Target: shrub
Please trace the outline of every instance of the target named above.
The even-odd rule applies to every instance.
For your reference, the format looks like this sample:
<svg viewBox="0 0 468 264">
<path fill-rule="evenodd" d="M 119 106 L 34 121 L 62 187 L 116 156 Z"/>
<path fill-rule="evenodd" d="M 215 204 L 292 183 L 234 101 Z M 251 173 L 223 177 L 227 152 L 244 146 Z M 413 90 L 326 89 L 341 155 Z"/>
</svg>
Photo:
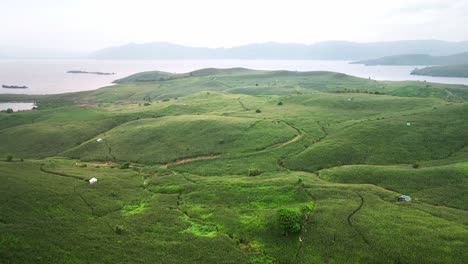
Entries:
<svg viewBox="0 0 468 264">
<path fill-rule="evenodd" d="M 119 235 L 123 235 L 126 231 L 124 227 L 121 225 L 116 225 L 114 229 L 114 232 Z"/>
<path fill-rule="evenodd" d="M 20 158 L 20 162 L 24 162 L 24 158 Z"/>
<path fill-rule="evenodd" d="M 130 167 L 130 163 L 128 162 L 124 162 L 126 163 L 122 163 L 119 165 L 119 169 L 128 169 Z"/>
<path fill-rule="evenodd" d="M 6 113 L 13 113 L 14 112 L 13 109 L 9 108 L 6 110 Z"/>
<path fill-rule="evenodd" d="M 256 109 L 256 113 L 261 113 L 262 111 L 260 109 Z"/>
<path fill-rule="evenodd" d="M 168 98 L 166 98 L 161 101 L 163 102 L 167 102 L 171 100 Z"/>
<path fill-rule="evenodd" d="M 416 169 L 420 167 L 420 165 L 416 163 L 411 166 L 415 169 Z"/>
<path fill-rule="evenodd" d="M 10 154 L 6 156 L 6 160 L 7 162 L 11 162 L 13 160 L 13 156 Z"/>
<path fill-rule="evenodd" d="M 279 209 L 277 212 L 276 216 L 277 222 L 280 228 L 281 228 L 285 235 L 287 235 L 290 233 L 296 233 L 300 231 L 301 229 L 301 222 L 302 218 L 300 213 L 299 212 L 288 209 Z"/>
<path fill-rule="evenodd" d="M 82 163 L 78 165 L 78 167 L 83 168 L 87 167 L 87 164 L 83 163 Z"/>
<path fill-rule="evenodd" d="M 152 104 L 147 102 L 146 102 L 145 101 L 144 106 L 150 106 Z"/>
<path fill-rule="evenodd" d="M 257 176 L 261 174 L 261 171 L 259 169 L 255 168 L 250 168 L 248 171 L 248 176 Z"/>
<path fill-rule="evenodd" d="M 307 204 L 309 205 L 305 205 L 301 207 L 301 212 L 304 216 L 308 216 L 313 210 L 314 208 L 313 204 Z"/>
<path fill-rule="evenodd" d="M 284 104 L 280 101 L 281 102 L 279 102 L 276 104 L 280 106 Z"/>
</svg>

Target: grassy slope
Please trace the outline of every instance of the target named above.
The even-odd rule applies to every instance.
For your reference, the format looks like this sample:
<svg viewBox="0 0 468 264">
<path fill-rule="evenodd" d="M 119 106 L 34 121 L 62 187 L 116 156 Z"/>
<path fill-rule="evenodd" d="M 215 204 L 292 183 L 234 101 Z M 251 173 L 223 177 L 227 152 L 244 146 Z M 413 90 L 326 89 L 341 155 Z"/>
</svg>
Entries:
<svg viewBox="0 0 468 264">
<path fill-rule="evenodd" d="M 259 257 L 272 257 L 280 263 L 460 263 L 467 258 L 466 204 L 467 166 L 466 87 L 418 82 L 377 82 L 334 73 L 320 72 L 313 73 L 252 71 L 244 69 L 206 69 L 187 74 L 148 73 L 131 77 L 115 86 L 88 92 L 38 97 L 40 110 L 10 114 L 0 113 L 0 157 L 12 152 L 15 157 L 41 158 L 60 155 L 89 160 L 139 161 L 132 170 L 117 170 L 115 164 L 90 162 L 82 169 L 82 161 L 54 159 L 10 163 L 0 162 L 0 257 L 12 263 L 160 262 L 165 263 L 243 263 Z M 298 209 L 305 205 L 315 206 L 314 212 L 300 234 L 284 237 L 273 222 L 277 208 Z M 188 157 L 216 154 L 221 156 L 161 167 L 157 164 Z M 405 204 L 394 201 L 399 193 L 411 195 L 415 202 Z M 245 176 L 251 168 L 259 169 L 261 175 L 254 177 Z M 82 180 L 97 176 L 100 182 L 91 186 Z M 82 237 L 94 243 L 75 243 Z M 87 107 L 69 106 L 75 103 L 87 103 Z M 119 233 L 115 229 L 117 224 L 125 230 Z M 411 168 L 413 163 L 421 164 L 419 169 Z M 375 91 L 389 95 L 374 95 Z"/>
<path fill-rule="evenodd" d="M 255 120 L 257 119 L 201 115 L 186 115 L 182 116 L 151 119 L 144 119 L 127 123 L 98 136 L 103 139 L 103 143 L 93 139 L 65 153 L 63 155 L 88 160 L 126 160 L 145 163 L 166 163 L 177 159 L 208 155 L 213 155 L 251 151 L 262 149 L 272 145 L 286 141 L 294 137 L 296 131 L 283 123 L 276 124 L 271 121 Z"/>
</svg>

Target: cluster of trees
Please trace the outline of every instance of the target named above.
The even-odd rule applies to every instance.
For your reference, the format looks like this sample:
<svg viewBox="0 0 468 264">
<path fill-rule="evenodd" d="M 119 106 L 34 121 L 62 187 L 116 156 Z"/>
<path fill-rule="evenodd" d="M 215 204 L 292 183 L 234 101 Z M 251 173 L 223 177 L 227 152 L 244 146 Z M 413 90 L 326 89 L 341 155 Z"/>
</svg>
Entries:
<svg viewBox="0 0 468 264">
<path fill-rule="evenodd" d="M 15 111 L 11 108 L 7 108 L 9 109 L 3 110 L 0 112 L 8 113 L 12 113 Z"/>
<path fill-rule="evenodd" d="M 342 90 L 336 90 L 333 92 L 338 93 L 362 93 L 371 94 L 380 95 L 384 95 L 387 93 L 376 91 L 363 90 L 357 89 L 351 89 L 345 88 Z"/>
<path fill-rule="evenodd" d="M 5 161 L 10 162 L 12 162 L 14 157 L 12 156 L 14 155 L 8 154 L 5 159 Z M 20 158 L 20 161 L 22 162 L 25 160 L 22 158 Z"/>
</svg>

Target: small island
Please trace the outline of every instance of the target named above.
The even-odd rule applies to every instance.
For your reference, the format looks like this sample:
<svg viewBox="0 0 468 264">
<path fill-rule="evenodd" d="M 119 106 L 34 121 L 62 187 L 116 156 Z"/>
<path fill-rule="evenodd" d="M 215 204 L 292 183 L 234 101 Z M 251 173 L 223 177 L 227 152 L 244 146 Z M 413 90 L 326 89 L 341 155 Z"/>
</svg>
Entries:
<svg viewBox="0 0 468 264">
<path fill-rule="evenodd" d="M 26 89 L 28 88 L 27 86 L 23 86 L 7 85 L 2 85 L 2 88 L 9 89 Z"/>
<path fill-rule="evenodd" d="M 67 71 L 67 73 L 74 74 L 88 74 L 105 75 L 115 75 L 115 73 L 111 72 L 113 73 L 99 72 L 90 72 L 78 70 L 69 70 L 71 71 Z"/>
<path fill-rule="evenodd" d="M 411 72 L 412 75 L 433 76 L 431 77 L 451 77 L 468 78 L 468 64 L 464 64 L 466 65 L 459 65 L 439 66 L 427 67 L 420 69 L 416 69 Z"/>
</svg>

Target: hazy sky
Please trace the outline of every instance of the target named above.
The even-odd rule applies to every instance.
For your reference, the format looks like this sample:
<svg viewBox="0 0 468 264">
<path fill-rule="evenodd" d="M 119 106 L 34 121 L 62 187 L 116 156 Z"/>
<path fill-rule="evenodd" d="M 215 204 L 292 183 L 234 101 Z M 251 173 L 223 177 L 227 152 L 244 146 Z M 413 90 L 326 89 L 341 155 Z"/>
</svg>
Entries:
<svg viewBox="0 0 468 264">
<path fill-rule="evenodd" d="M 0 0 L 0 46 L 44 47 L 74 50 L 90 50 L 133 42 L 138 43 L 164 41 L 193 46 L 220 47 L 228 47 L 257 42 L 295 42 L 308 44 L 326 40 L 344 40 L 364 42 L 411 39 L 438 39 L 456 41 L 468 40 L 468 0 L 228 0 L 127 0 Z"/>
</svg>

